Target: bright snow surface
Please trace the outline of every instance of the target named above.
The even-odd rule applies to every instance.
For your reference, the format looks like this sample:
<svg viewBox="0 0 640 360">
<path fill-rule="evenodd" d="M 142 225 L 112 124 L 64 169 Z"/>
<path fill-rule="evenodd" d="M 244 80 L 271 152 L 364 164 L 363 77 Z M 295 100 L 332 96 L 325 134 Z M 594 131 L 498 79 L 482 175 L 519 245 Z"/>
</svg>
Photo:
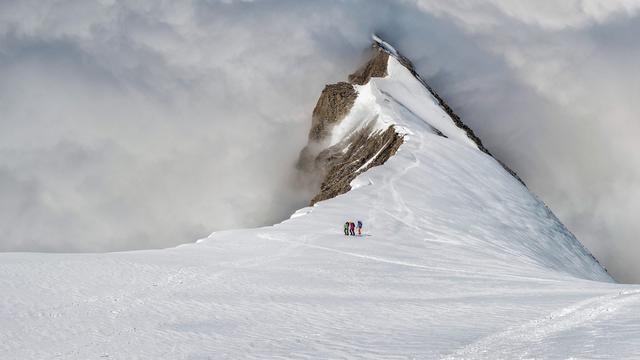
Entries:
<svg viewBox="0 0 640 360">
<path fill-rule="evenodd" d="M 200 242 L 169 249 L 100 254 L 0 253 L 0 359 L 60 359 L 357 358 L 613 358 L 640 358 L 640 287 L 616 284 L 540 201 L 490 157 L 478 150 L 439 108 L 431 95 L 394 59 L 390 57 L 389 76 L 360 87 L 355 108 L 364 109 L 360 116 L 394 124 L 407 136 L 398 153 L 385 164 L 358 176 L 349 193 L 296 212 L 291 219 L 275 226 L 215 233 Z M 364 220 L 365 237 L 346 237 L 341 233 L 344 221 Z M 435 127 L 448 137 L 436 135 Z"/>
</svg>

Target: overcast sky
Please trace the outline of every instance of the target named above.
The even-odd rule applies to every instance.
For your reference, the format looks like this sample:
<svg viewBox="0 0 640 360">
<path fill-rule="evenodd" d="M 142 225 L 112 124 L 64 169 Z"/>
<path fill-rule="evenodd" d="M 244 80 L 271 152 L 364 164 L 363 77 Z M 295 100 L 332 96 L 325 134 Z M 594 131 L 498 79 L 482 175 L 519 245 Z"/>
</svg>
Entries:
<svg viewBox="0 0 640 360">
<path fill-rule="evenodd" d="M 195 240 L 215 230 L 269 224 L 282 219 L 309 200 L 310 192 L 295 187 L 293 164 L 305 141 L 315 100 L 325 84 L 341 80 L 358 65 L 374 31 L 412 58 L 419 72 L 442 94 L 496 155 L 518 171 L 529 185 L 621 281 L 640 281 L 640 242 L 635 238 L 640 231 L 640 123 L 638 119 L 640 84 L 639 1 L 528 1 L 299 1 L 70 1 L 15 0 L 0 3 L 0 250 L 99 251 L 168 246 Z"/>
</svg>

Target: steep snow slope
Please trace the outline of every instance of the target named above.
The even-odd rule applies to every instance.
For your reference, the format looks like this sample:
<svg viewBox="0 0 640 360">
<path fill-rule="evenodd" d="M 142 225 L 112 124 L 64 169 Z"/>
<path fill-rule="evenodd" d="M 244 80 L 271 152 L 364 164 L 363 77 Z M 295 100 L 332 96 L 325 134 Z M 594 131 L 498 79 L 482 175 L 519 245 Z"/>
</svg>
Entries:
<svg viewBox="0 0 640 360">
<path fill-rule="evenodd" d="M 101 254 L 0 253 L 0 359 L 52 358 L 94 359 L 320 358 L 639 358 L 640 340 L 634 336 L 640 329 L 640 287 L 616 284 L 580 244 L 539 200 L 464 134 L 429 93 L 400 62 L 390 56 L 387 78 L 373 78 L 365 85 L 357 86 L 358 98 L 345 120 L 332 131 L 348 131 L 364 119 L 374 119 L 382 129 L 392 124 L 405 135 L 403 146 L 382 166 L 375 167 L 354 179 L 351 192 L 297 211 L 290 220 L 271 227 L 220 232 L 196 243 L 171 249 Z M 340 229 L 345 220 L 363 219 L 366 237 L 344 237 Z"/>
</svg>

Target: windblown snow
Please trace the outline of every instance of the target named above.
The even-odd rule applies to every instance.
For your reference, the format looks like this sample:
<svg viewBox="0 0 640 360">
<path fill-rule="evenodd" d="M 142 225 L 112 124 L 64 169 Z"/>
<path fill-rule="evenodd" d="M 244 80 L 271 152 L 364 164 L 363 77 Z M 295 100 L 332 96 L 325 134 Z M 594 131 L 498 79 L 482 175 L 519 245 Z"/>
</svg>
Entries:
<svg viewBox="0 0 640 360">
<path fill-rule="evenodd" d="M 337 139 L 373 118 L 381 129 L 393 125 L 406 136 L 403 146 L 382 166 L 375 167 L 355 178 L 350 192 L 296 212 L 288 221 L 270 227 L 219 232 L 193 244 L 168 249 L 99 254 L 0 253 L 0 357 L 4 359 L 44 359 L 375 358 L 511 359 L 516 358 L 640 358 L 640 287 L 617 284 L 547 208 L 493 158 L 482 152 L 453 122 L 427 89 L 393 56 L 389 56 L 388 75 L 357 87 L 358 99 L 344 121 L 333 130 Z M 363 220 L 365 237 L 345 237 L 341 231 L 345 220 Z"/>
</svg>

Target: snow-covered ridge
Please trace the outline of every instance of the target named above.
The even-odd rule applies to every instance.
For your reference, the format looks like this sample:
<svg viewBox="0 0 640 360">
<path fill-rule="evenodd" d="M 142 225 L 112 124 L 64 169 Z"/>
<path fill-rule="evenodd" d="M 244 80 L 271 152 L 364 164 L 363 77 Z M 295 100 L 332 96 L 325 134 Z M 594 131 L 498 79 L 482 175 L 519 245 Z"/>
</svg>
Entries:
<svg viewBox="0 0 640 360">
<path fill-rule="evenodd" d="M 415 70 L 412 62 L 401 54 L 391 45 L 374 34 L 372 36 L 375 46 L 384 51 L 393 57 L 407 69 L 417 81 L 421 83 L 423 87 L 427 89 L 439 106 L 443 109 L 454 124 L 465 132 L 468 138 L 472 140 L 481 151 L 492 157 L 508 172 L 524 185 L 527 186 L 522 179 L 517 174 L 517 173 L 493 155 L 483 144 L 480 138 L 476 135 L 472 129 L 465 124 L 462 120 L 435 90 L 425 81 L 421 77 Z"/>
<path fill-rule="evenodd" d="M 311 204 L 343 194 L 351 189 L 351 181 L 357 176 L 372 167 L 384 164 L 397 150 L 402 143 L 404 135 L 410 133 L 410 125 L 397 123 L 404 117 L 416 117 L 434 133 L 471 146 L 493 157 L 474 133 L 415 71 L 411 62 L 388 43 L 373 34 L 372 54 L 369 61 L 349 77 L 349 83 L 343 82 L 326 86 L 322 93 L 314 110 L 308 144 L 301 153 L 299 164 L 306 176 L 315 179 L 321 191 L 312 199 Z M 504 164 L 496 160 L 508 172 L 524 185 L 521 179 Z"/>
<path fill-rule="evenodd" d="M 328 196 L 315 198 L 316 201 L 336 196 L 362 184 L 360 179 L 366 171 L 389 160 L 396 152 L 417 145 L 420 149 L 413 154 L 420 153 L 426 143 L 442 142 L 451 143 L 477 153 L 496 166 L 496 173 L 502 173 L 506 176 L 512 175 L 518 187 L 539 206 L 560 231 L 562 235 L 546 240 L 536 239 L 537 244 L 522 244 L 526 247 L 539 246 L 545 241 L 549 242 L 544 245 L 551 252 L 555 245 L 568 246 L 574 254 L 566 254 L 561 256 L 576 257 L 588 271 L 598 273 L 598 279 L 610 279 L 604 270 L 588 250 L 584 248 L 544 204 L 528 191 L 520 179 L 501 163 L 494 159 L 471 130 L 458 119 L 452 117 L 452 112 L 443 101 L 415 72 L 411 63 L 389 44 L 374 35 L 374 56 L 361 70 L 350 77 L 357 96 L 344 116 L 336 119 L 328 126 L 325 138 L 319 141 L 325 146 L 316 159 L 316 164 L 328 166 L 321 194 L 325 192 L 325 184 L 332 185 L 346 178 L 349 182 L 348 187 L 343 186 L 339 192 L 328 192 Z M 380 161 L 376 161 L 390 139 L 366 148 L 367 144 L 375 143 L 378 136 L 390 133 L 402 140 L 394 151 Z M 469 161 L 461 154 L 459 158 L 451 159 L 452 166 Z M 552 267 L 567 267 L 562 261 L 547 263 Z M 474 182 L 482 179 L 481 175 L 472 173 L 471 177 L 479 175 L 468 184 L 478 187 Z M 424 169 L 429 169 L 433 162 L 418 162 Z M 425 174 L 420 183 L 427 183 L 430 176 Z M 448 184 L 444 183 L 437 187 L 447 188 Z M 366 147 L 363 153 L 353 152 Z M 329 157 L 331 161 L 325 161 L 325 157 Z M 550 254 L 545 254 L 545 262 Z M 488 188 L 487 192 L 496 191 Z M 380 67 L 381 60 L 385 66 Z"/>
<path fill-rule="evenodd" d="M 352 86 L 357 97 L 341 84 L 342 104 L 351 104 L 338 128 L 319 128 L 320 137 L 334 146 L 353 137 L 352 128 L 359 125 L 362 144 L 350 141 L 345 152 L 381 140 L 373 149 L 387 149 L 384 140 L 401 138 L 402 142 L 382 166 L 368 166 L 365 161 L 378 158 L 375 152 L 356 168 L 356 177 L 350 183 L 352 190 L 296 212 L 289 221 L 268 227 L 217 232 L 199 242 L 169 249 L 100 254 L 0 253 L 0 359 L 71 359 L 137 358 L 146 359 L 389 358 L 452 359 L 577 358 L 640 358 L 640 339 L 629 335 L 640 332 L 640 287 L 617 284 L 541 201 L 474 143 L 434 98 L 395 57 L 389 57 L 385 77 L 371 77 L 366 84 Z M 345 220 L 363 220 L 365 237 L 345 237 L 341 231 Z"/>
</svg>

